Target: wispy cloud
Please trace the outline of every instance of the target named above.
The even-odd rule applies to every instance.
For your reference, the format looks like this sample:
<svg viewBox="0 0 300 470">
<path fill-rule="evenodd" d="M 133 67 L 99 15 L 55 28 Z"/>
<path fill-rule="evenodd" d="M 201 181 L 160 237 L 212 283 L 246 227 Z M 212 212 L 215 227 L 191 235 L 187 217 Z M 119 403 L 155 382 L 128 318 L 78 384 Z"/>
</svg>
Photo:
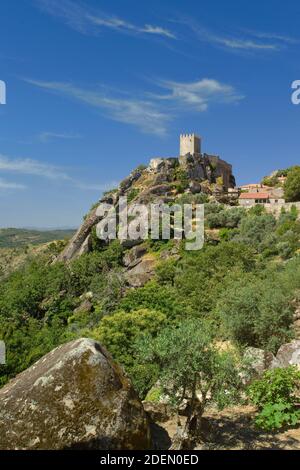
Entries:
<svg viewBox="0 0 300 470">
<path fill-rule="evenodd" d="M 4 171 L 14 173 L 19 173 L 24 175 L 41 176 L 45 178 L 57 180 L 57 179 L 64 180 L 70 180 L 69 176 L 58 168 L 54 166 L 39 162 L 39 161 L 27 158 L 17 159 L 12 159 L 4 155 L 0 155 L 0 171 Z"/>
<path fill-rule="evenodd" d="M 64 133 L 47 132 L 43 132 L 38 135 L 38 140 L 39 140 L 44 143 L 50 142 L 58 139 L 67 140 L 80 139 L 82 136 L 78 134 Z"/>
<path fill-rule="evenodd" d="M 71 176 L 60 168 L 46 163 L 42 163 L 36 160 L 25 158 L 21 158 L 17 159 L 6 156 L 0 154 L 0 171 L 3 173 L 10 173 L 24 175 L 41 177 L 49 180 L 66 182 L 72 186 L 82 190 L 89 190 L 102 192 L 118 183 L 117 182 L 98 184 L 82 182 Z M 0 188 L 7 189 L 25 189 L 26 186 L 13 183 L 8 183 L 0 178 Z"/>
<path fill-rule="evenodd" d="M 175 34 L 167 29 L 160 26 L 147 24 L 140 26 L 134 24 L 127 20 L 103 12 L 78 3 L 71 0 L 35 0 L 40 9 L 53 16 L 60 18 L 68 24 L 69 26 L 78 31 L 85 34 L 95 34 L 104 29 L 110 29 L 123 34 L 150 35 L 155 35 L 171 39 L 175 39 L 176 38 Z"/>
<path fill-rule="evenodd" d="M 288 36 L 269 32 L 258 32 L 249 30 L 245 30 L 226 33 L 226 34 L 213 31 L 201 25 L 193 19 L 188 17 L 181 17 L 180 19 L 174 20 L 175 23 L 182 24 L 195 34 L 200 41 L 205 42 L 228 51 L 251 52 L 275 52 L 287 47 L 288 44 L 296 43 L 299 41 Z"/>
<path fill-rule="evenodd" d="M 30 84 L 49 91 L 61 94 L 97 109 L 110 119 L 134 126 L 143 132 L 162 136 L 167 133 L 169 123 L 176 118 L 179 109 L 182 113 L 191 112 L 205 112 L 211 103 L 225 104 L 236 103 L 245 97 L 233 87 L 214 79 L 205 78 L 191 82 L 180 82 L 168 80 L 158 81 L 154 83 L 160 89 L 160 93 L 143 93 L 143 98 L 139 99 L 119 92 L 107 88 L 103 86 L 96 90 L 81 88 L 68 83 L 58 82 L 50 82 L 27 79 L 25 81 Z M 168 93 L 163 93 L 162 90 L 168 90 Z"/>
<path fill-rule="evenodd" d="M 146 24 L 141 30 L 140 32 L 150 34 L 165 36 L 169 38 L 176 39 L 176 34 L 164 28 L 158 26 L 154 26 L 149 24 Z"/>
<path fill-rule="evenodd" d="M 159 135 L 164 135 L 166 132 L 166 124 L 171 118 L 160 109 L 155 102 L 145 99 L 139 99 L 131 97 L 126 98 L 113 95 L 104 89 L 100 91 L 96 90 L 89 90 L 77 87 L 67 83 L 57 82 L 48 82 L 32 80 L 25 80 L 30 84 L 70 97 L 106 113 L 111 119 L 138 127 L 141 131 Z"/>
<path fill-rule="evenodd" d="M 225 47 L 231 49 L 248 50 L 271 50 L 275 51 L 280 49 L 280 45 L 276 44 L 259 42 L 255 42 L 254 40 L 244 38 L 244 39 L 233 37 L 225 37 L 212 34 L 206 32 L 204 35 L 200 33 L 201 37 L 212 43 L 218 44 Z"/>
<path fill-rule="evenodd" d="M 50 179 L 70 180 L 70 177 L 66 173 L 62 171 L 57 167 L 47 164 L 42 163 L 38 161 L 26 158 L 20 159 L 12 159 L 9 157 L 0 154 L 0 171 L 7 172 L 17 173 L 25 175 L 39 176 L 44 177 Z"/>
<path fill-rule="evenodd" d="M 12 182 L 5 181 L 4 179 L 0 178 L 0 191 L 12 190 L 22 190 L 26 189 L 26 186 L 24 185 Z"/>
<path fill-rule="evenodd" d="M 224 84 L 214 79 L 203 78 L 205 79 L 192 82 L 182 83 L 184 82 L 166 81 L 160 82 L 161 86 L 170 91 L 170 94 L 161 95 L 157 95 L 157 98 L 163 100 L 169 100 L 176 104 L 182 108 L 187 107 L 202 112 L 207 110 L 210 103 L 237 103 L 245 97 L 239 93 L 230 85 Z"/>
<path fill-rule="evenodd" d="M 91 21 L 94 25 L 102 26 L 108 28 L 113 29 L 117 31 L 126 33 L 147 34 L 151 34 L 163 36 L 168 37 L 166 38 L 177 39 L 174 33 L 162 27 L 153 25 L 147 24 L 141 27 L 135 25 L 129 22 L 116 17 L 87 15 L 87 19 Z"/>
<path fill-rule="evenodd" d="M 273 40 L 278 41 L 281 43 L 294 44 L 298 44 L 300 41 L 298 38 L 295 38 L 288 36 L 276 33 L 270 32 L 260 32 L 252 30 L 246 30 L 247 33 L 254 37 L 261 39 Z"/>
<path fill-rule="evenodd" d="M 222 35 L 216 34 L 198 26 L 192 23 L 192 28 L 194 32 L 200 40 L 215 45 L 222 47 L 228 50 L 255 51 L 277 51 L 281 48 L 280 44 L 273 42 L 256 41 L 252 38 L 246 37 L 239 37 L 236 35 Z"/>
</svg>

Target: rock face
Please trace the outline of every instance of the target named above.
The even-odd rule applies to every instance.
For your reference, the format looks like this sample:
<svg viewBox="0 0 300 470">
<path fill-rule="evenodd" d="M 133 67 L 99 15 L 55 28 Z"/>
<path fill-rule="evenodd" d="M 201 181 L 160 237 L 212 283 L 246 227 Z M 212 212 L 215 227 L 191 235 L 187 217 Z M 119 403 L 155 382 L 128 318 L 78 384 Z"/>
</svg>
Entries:
<svg viewBox="0 0 300 470">
<path fill-rule="evenodd" d="M 140 259 L 140 260 L 133 268 L 126 272 L 126 279 L 128 283 L 132 287 L 142 287 L 153 277 L 157 263 L 155 259 L 147 257 L 147 255 Z"/>
<path fill-rule="evenodd" d="M 266 370 L 270 368 L 271 364 L 274 362 L 275 358 L 273 354 L 262 349 L 251 347 L 249 347 L 245 350 L 244 357 L 251 369 L 247 375 L 247 377 L 244 377 L 244 383 L 250 383 L 254 379 L 259 378 Z"/>
<path fill-rule="evenodd" d="M 84 312 L 90 312 L 93 310 L 93 306 L 92 302 L 88 299 L 86 299 L 81 302 L 81 303 L 76 309 L 75 307 L 74 314 L 76 314 Z"/>
<path fill-rule="evenodd" d="M 287 367 L 291 365 L 296 365 L 300 370 L 300 340 L 295 340 L 285 344 L 280 347 L 278 351 L 275 359 L 272 363 L 271 368 L 278 367 Z"/>
<path fill-rule="evenodd" d="M 58 257 L 58 261 L 68 261 L 79 255 L 82 253 L 87 252 L 89 243 L 89 237 L 92 229 L 101 219 L 97 215 L 97 208 L 94 208 L 83 223 L 79 228 L 66 247 L 63 251 Z"/>
<path fill-rule="evenodd" d="M 52 351 L 0 390 L 0 449 L 107 449 L 146 449 L 150 447 L 150 434 L 148 420 L 142 406 L 129 381 L 119 366 L 114 363 L 108 353 L 99 343 L 89 339 L 80 339 L 64 345 Z"/>
<path fill-rule="evenodd" d="M 123 262 L 126 267 L 131 268 L 132 268 L 141 262 L 141 257 L 146 254 L 147 250 L 144 246 L 137 246 L 130 249 L 132 250 L 127 251 L 123 259 Z"/>
</svg>

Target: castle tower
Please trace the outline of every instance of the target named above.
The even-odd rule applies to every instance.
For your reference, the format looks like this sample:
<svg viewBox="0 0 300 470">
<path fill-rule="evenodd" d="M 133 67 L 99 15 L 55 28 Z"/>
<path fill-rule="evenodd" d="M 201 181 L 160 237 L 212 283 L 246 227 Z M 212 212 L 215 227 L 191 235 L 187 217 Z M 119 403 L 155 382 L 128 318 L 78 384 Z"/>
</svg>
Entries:
<svg viewBox="0 0 300 470">
<path fill-rule="evenodd" d="M 183 156 L 189 153 L 193 155 L 194 154 L 201 154 L 201 138 L 195 134 L 181 134 L 180 137 L 180 156 Z"/>
</svg>

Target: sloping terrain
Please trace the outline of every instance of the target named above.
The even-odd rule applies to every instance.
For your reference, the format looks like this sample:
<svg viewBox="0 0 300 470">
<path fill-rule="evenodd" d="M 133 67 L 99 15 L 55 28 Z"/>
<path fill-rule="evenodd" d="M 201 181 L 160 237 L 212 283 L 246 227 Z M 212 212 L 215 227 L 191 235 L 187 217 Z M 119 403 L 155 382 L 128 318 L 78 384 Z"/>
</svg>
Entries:
<svg viewBox="0 0 300 470">
<path fill-rule="evenodd" d="M 70 238 L 74 234 L 74 230 L 42 230 L 44 231 L 36 230 L 21 229 L 11 228 L 2 228 L 0 231 L 0 248 L 18 248 L 23 247 L 29 245 L 37 245 L 45 243 L 56 240 L 61 240 Z"/>
</svg>

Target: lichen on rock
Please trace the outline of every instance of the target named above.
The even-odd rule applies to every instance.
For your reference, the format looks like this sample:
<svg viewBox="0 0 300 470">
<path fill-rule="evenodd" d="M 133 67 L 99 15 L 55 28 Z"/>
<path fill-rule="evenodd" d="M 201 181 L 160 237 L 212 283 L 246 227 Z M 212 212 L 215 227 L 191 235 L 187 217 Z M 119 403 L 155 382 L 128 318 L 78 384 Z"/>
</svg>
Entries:
<svg viewBox="0 0 300 470">
<path fill-rule="evenodd" d="M 150 447 L 150 433 L 148 420 L 141 403 L 121 367 L 114 362 L 108 352 L 96 341 L 89 339 L 79 339 L 56 348 L 10 382 L 0 390 L 0 449 L 145 449 Z"/>
</svg>

